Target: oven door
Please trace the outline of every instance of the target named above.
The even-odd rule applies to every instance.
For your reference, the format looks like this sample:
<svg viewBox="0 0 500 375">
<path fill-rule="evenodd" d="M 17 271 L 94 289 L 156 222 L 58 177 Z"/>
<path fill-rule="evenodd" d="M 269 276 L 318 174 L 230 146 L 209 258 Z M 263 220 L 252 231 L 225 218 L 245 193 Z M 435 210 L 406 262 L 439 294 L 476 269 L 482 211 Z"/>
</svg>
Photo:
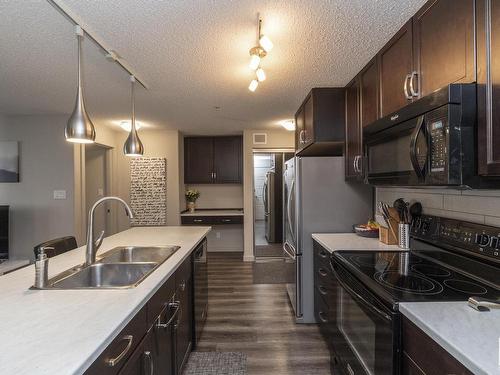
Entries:
<svg viewBox="0 0 500 375">
<path fill-rule="evenodd" d="M 332 268 L 336 281 L 333 296 L 335 300 L 331 305 L 330 320 L 334 321 L 333 340 L 334 351 L 344 372 L 349 375 L 395 375 L 399 374 L 400 331 L 399 326 L 399 314 L 392 311 L 384 305 L 377 299 L 341 265 L 332 258 Z"/>
<path fill-rule="evenodd" d="M 423 115 L 391 127 L 378 133 L 365 135 L 365 151 L 367 159 L 367 179 L 369 183 L 376 185 L 421 185 L 425 184 L 425 179 L 428 168 L 428 158 L 429 142 L 426 129 L 424 116 Z"/>
</svg>

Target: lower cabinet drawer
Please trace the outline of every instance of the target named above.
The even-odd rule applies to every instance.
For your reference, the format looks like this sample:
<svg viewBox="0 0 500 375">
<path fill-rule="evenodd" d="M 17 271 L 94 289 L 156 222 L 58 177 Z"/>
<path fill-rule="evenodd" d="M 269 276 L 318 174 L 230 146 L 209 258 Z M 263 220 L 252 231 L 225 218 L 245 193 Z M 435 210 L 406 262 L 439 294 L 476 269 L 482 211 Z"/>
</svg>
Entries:
<svg viewBox="0 0 500 375">
<path fill-rule="evenodd" d="M 92 365 L 85 373 L 87 375 L 113 375 L 118 373 L 146 334 L 148 328 L 147 323 L 147 306 L 144 306 L 120 333 L 116 337 L 108 346 L 100 356 L 96 359 Z"/>
<path fill-rule="evenodd" d="M 243 222 L 243 216 L 217 216 L 213 218 L 215 219 L 214 220 L 213 224 L 219 224 L 223 225 L 234 224 L 242 224 Z"/>
</svg>

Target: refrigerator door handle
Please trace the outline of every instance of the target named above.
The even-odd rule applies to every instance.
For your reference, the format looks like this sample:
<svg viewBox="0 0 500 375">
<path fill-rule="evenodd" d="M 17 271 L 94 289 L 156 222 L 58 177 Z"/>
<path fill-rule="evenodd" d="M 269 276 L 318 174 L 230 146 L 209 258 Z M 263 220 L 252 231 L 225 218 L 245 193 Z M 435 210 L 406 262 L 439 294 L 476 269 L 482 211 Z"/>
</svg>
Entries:
<svg viewBox="0 0 500 375">
<path fill-rule="evenodd" d="M 285 242 L 283 246 L 284 253 L 293 260 L 296 260 L 296 256 L 294 251 L 292 247 L 286 242 Z"/>
<path fill-rule="evenodd" d="M 295 179 L 293 179 L 290 188 L 288 196 L 287 207 L 287 223 L 289 227 L 291 235 L 292 235 L 292 240 L 295 241 L 295 234 L 291 220 L 291 216 L 290 209 L 291 204 L 292 196 L 294 192 Z"/>
<path fill-rule="evenodd" d="M 300 255 L 296 256 L 296 317 L 300 319 L 303 315 L 302 296 L 302 257 L 303 256 Z"/>
</svg>

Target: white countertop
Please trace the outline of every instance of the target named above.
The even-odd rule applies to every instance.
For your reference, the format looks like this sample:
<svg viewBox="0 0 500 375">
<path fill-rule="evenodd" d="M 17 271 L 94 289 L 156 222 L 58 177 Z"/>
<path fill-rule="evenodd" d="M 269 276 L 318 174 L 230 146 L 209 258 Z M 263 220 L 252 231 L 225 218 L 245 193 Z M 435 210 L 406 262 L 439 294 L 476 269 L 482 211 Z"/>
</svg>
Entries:
<svg viewBox="0 0 500 375">
<path fill-rule="evenodd" d="M 243 216 L 244 213 L 242 209 L 215 209 L 211 210 L 207 209 L 199 209 L 192 213 L 190 212 L 185 212 L 181 213 L 181 216 Z"/>
<path fill-rule="evenodd" d="M 104 239 L 99 254 L 117 246 L 130 245 L 146 246 L 177 245 L 182 246 L 179 250 L 135 288 L 123 290 L 28 290 L 34 281 L 35 270 L 33 265 L 0 277 L 0 374 L 4 375 L 81 374 L 86 370 L 113 339 L 143 306 L 210 230 L 210 227 L 183 226 L 185 227 L 136 227 Z M 81 247 L 50 259 L 49 264 L 49 277 L 83 262 L 85 248 Z"/>
<path fill-rule="evenodd" d="M 368 238 L 359 236 L 354 233 L 327 233 L 325 234 L 312 234 L 312 238 L 315 240 L 327 250 L 331 253 L 335 251 L 344 250 L 363 250 L 386 251 L 402 251 L 397 245 L 387 245 L 382 243 L 376 238 Z"/>
<path fill-rule="evenodd" d="M 14 270 L 15 270 L 29 264 L 30 260 L 26 259 L 22 260 L 10 260 L 0 263 L 0 276 L 7 272 Z"/>
<path fill-rule="evenodd" d="M 406 317 L 427 334 L 473 373 L 477 375 L 491 375 L 500 374 L 500 310 L 492 310 L 488 312 L 479 312 L 467 306 L 467 302 L 414 302 L 412 303 L 401 303 L 398 308 Z"/>
</svg>

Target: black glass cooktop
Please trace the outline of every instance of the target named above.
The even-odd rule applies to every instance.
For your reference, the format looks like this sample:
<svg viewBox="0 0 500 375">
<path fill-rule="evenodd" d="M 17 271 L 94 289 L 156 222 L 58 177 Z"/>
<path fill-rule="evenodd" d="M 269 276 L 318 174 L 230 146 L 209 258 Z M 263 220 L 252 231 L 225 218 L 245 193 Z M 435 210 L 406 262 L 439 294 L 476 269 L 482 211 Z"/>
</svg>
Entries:
<svg viewBox="0 0 500 375">
<path fill-rule="evenodd" d="M 376 293 L 382 294 L 392 302 L 432 300 L 454 301 L 466 300 L 471 296 L 480 296 L 488 298 L 500 298 L 500 276 L 498 272 L 494 275 L 485 265 L 455 254 L 443 251 L 382 252 L 366 251 L 338 251 L 333 256 Z"/>
</svg>

